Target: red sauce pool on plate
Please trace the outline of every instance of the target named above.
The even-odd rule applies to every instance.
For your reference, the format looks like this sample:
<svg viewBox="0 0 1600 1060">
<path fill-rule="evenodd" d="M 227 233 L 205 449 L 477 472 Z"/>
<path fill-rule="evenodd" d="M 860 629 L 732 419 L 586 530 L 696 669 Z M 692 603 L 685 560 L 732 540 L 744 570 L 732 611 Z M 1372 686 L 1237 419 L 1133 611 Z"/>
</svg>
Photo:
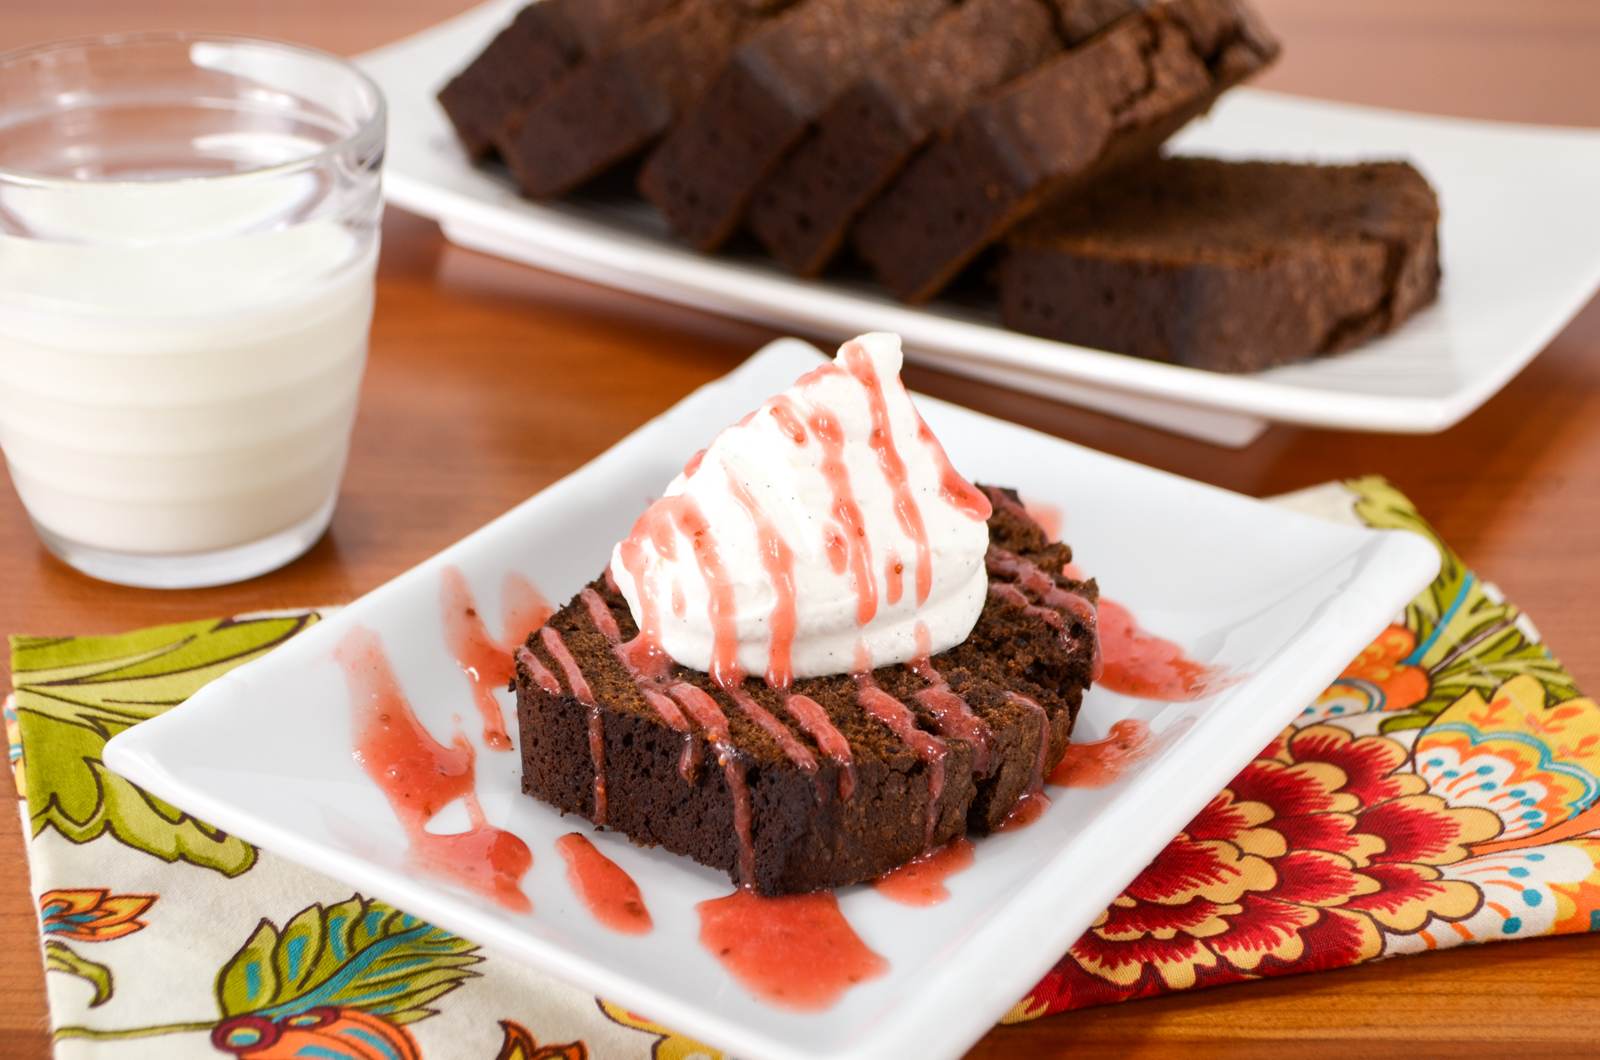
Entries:
<svg viewBox="0 0 1600 1060">
<path fill-rule="evenodd" d="M 473 686 L 474 700 L 483 721 L 483 740 L 493 750 L 510 750 L 511 743 L 495 691 L 506 687 L 513 671 L 513 653 L 529 631 L 543 625 L 551 613 L 550 605 L 526 579 L 516 574 L 507 575 L 503 590 L 503 636 L 498 640 L 492 637 L 479 611 L 463 572 L 455 566 L 445 566 L 441 573 L 441 601 L 447 645 L 461 670 L 467 675 Z"/>
<path fill-rule="evenodd" d="M 885 897 L 902 904 L 916 906 L 931 906 L 945 901 L 951 895 L 944 883 L 948 878 L 971 866 L 974 860 L 974 845 L 964 837 L 959 837 L 944 845 L 924 853 L 881 877 L 873 883 L 874 888 Z"/>
<path fill-rule="evenodd" d="M 1146 758 L 1156 747 L 1148 726 L 1143 721 L 1124 719 L 1112 724 L 1107 737 L 1098 741 L 1069 744 L 1064 755 L 1050 775 L 1050 783 L 1060 786 L 1087 788 L 1105 787 L 1119 779 L 1128 768 Z"/>
<path fill-rule="evenodd" d="M 466 737 L 459 732 L 450 746 L 439 743 L 420 722 L 401 690 L 378 636 L 359 625 L 344 637 L 334 655 L 344 671 L 352 700 L 357 761 L 380 789 L 408 836 L 411 861 L 425 870 L 448 879 L 515 912 L 529 912 L 532 905 L 520 889 L 520 881 L 532 864 L 532 853 L 519 837 L 487 823 L 476 795 L 474 753 Z M 461 799 L 470 817 L 467 831 L 438 835 L 425 827 L 440 810 L 456 799 Z"/>
<path fill-rule="evenodd" d="M 1142 629 L 1131 612 L 1116 602 L 1102 598 L 1098 605 L 1098 622 L 1103 668 L 1097 684 L 1110 690 L 1134 697 L 1167 701 L 1184 701 L 1202 698 L 1218 688 L 1223 674 L 1215 668 L 1189 658 L 1181 646 Z"/>
<path fill-rule="evenodd" d="M 745 988 L 771 1004 L 798 1011 L 819 1011 L 829 1008 L 851 987 L 886 973 L 889 962 L 866 946 L 841 913 L 834 893 L 826 892 L 765 898 L 744 887 L 727 896 L 698 903 L 701 942 Z"/>
<path fill-rule="evenodd" d="M 637 885 L 628 873 L 598 850 L 585 835 L 576 832 L 563 835 L 554 844 L 567 864 L 567 878 L 573 890 L 585 904 L 598 922 L 622 934 L 646 934 L 652 930 L 653 922 Z"/>
<path fill-rule="evenodd" d="M 1034 823 L 1051 806 L 1051 799 L 1042 791 L 1030 791 L 1021 796 L 995 830 L 1000 832 L 1021 830 Z"/>
</svg>

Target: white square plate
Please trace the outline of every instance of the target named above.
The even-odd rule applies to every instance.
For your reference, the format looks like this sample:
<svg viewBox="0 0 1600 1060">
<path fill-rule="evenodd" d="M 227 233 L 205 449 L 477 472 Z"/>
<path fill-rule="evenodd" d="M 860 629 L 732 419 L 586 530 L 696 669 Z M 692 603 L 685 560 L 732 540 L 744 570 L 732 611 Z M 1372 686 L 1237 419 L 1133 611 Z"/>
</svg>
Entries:
<svg viewBox="0 0 1600 1060">
<path fill-rule="evenodd" d="M 559 602 L 594 576 L 644 504 L 721 425 L 789 384 L 819 358 L 809 345 L 788 339 L 767 347 L 730 375 L 696 392 L 592 462 L 482 529 L 272 652 L 209 685 L 184 705 L 114 738 L 105 755 L 109 767 L 204 820 L 656 1019 L 745 1056 L 956 1056 L 1014 1003 L 1206 800 L 1312 699 L 1436 571 L 1437 552 L 1419 536 L 1337 526 L 1113 458 L 931 399 L 918 404 L 960 470 L 981 481 L 1016 485 L 1028 498 L 1061 506 L 1078 561 L 1153 629 L 1240 678 L 1205 701 L 1171 704 L 1137 701 L 1096 689 L 1087 697 L 1076 736 L 1097 739 L 1119 718 L 1148 721 L 1163 749 L 1107 789 L 1053 789 L 1054 804 L 1029 828 L 979 840 L 975 865 L 950 880 L 951 898 L 929 909 L 896 905 L 866 886 L 840 892 L 841 909 L 866 943 L 890 962 L 887 974 L 857 987 L 826 1012 L 801 1014 L 771 1007 L 746 992 L 697 941 L 696 902 L 729 893 L 727 878 L 674 855 L 635 848 L 615 833 L 594 833 L 596 843 L 638 881 L 656 926 L 646 937 L 621 936 L 598 925 L 570 892 L 554 840 L 585 825 L 519 793 L 519 756 L 477 746 L 478 793 L 489 820 L 526 840 L 536 860 L 523 885 L 534 912 L 512 913 L 408 866 L 403 829 L 352 755 L 350 698 L 333 648 L 358 623 L 378 633 L 421 720 L 443 742 L 473 710 L 469 684 L 443 643 L 439 580 L 446 564 L 463 570 L 484 614 L 499 614 L 499 588 L 508 573 L 522 573 Z"/>
<path fill-rule="evenodd" d="M 391 202 L 439 221 L 450 239 L 467 246 L 599 283 L 835 341 L 870 329 L 899 332 L 911 360 L 1236 446 L 1248 443 L 1272 420 L 1339 428 L 1423 433 L 1444 430 L 1481 406 L 1541 350 L 1600 285 L 1600 211 L 1593 208 L 1594 189 L 1600 186 L 1600 133 L 1440 118 L 1316 101 L 1246 89 L 1235 91 L 1173 142 L 1180 152 L 1232 157 L 1338 161 L 1398 157 L 1412 159 L 1440 191 L 1444 282 L 1439 302 L 1394 333 L 1349 353 L 1250 375 L 1223 375 L 1089 349 L 1005 330 L 991 308 L 943 303 L 916 309 L 893 301 L 870 284 L 796 279 L 760 257 L 701 257 L 674 241 L 658 214 L 642 203 L 585 201 L 539 204 L 521 200 L 505 173 L 469 164 L 434 97 L 526 0 L 494 0 L 430 30 L 369 54 L 358 61 L 382 86 L 391 108 L 386 187 Z"/>
</svg>

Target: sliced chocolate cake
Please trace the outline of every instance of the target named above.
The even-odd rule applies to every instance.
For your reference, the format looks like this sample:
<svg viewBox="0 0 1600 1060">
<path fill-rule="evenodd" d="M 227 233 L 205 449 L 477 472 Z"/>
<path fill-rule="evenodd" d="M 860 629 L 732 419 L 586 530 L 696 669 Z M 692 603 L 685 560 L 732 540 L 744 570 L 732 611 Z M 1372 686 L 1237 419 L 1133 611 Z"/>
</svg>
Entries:
<svg viewBox="0 0 1600 1060">
<path fill-rule="evenodd" d="M 860 218 L 853 233 L 854 246 L 892 293 L 914 303 L 933 297 L 983 249 L 1040 206 L 1122 166 L 1153 154 L 1164 140 L 1209 106 L 1223 91 L 1261 69 L 1276 56 L 1277 46 L 1242 0 L 1167 0 L 1113 25 L 1108 31 L 1017 79 L 971 109 L 912 162 Z"/>
<path fill-rule="evenodd" d="M 682 0 L 540 0 L 522 9 L 508 26 L 497 35 L 479 56 L 441 89 L 438 98 L 468 155 L 476 159 L 489 153 L 506 119 L 553 85 L 588 56 L 605 51 L 618 42 L 629 28 L 676 6 Z"/>
<path fill-rule="evenodd" d="M 800 892 L 869 880 L 966 831 L 990 832 L 1061 757 L 1095 662 L 1094 586 L 1060 574 L 1072 555 L 1066 545 L 1051 544 L 1010 492 L 991 489 L 989 596 L 969 637 L 949 651 L 865 674 L 801 678 L 781 692 L 756 679 L 725 689 L 706 673 L 674 664 L 646 677 L 627 646 L 639 635 L 627 603 L 605 577 L 590 584 L 518 652 L 515 680 L 526 793 L 648 845 L 658 845 L 722 871 L 765 894 Z"/>
<path fill-rule="evenodd" d="M 1044 777 L 1063 754 L 1078 707 L 1099 660 L 1095 586 L 1066 577 L 1071 551 L 1049 541 L 1012 492 L 974 487 L 958 473 L 902 384 L 899 338 L 877 332 L 859 337 L 719 434 L 683 468 L 613 549 L 610 566 L 519 649 L 515 677 L 526 792 L 569 812 L 728 872 L 736 882 L 767 894 L 798 892 L 869 880 L 968 830 L 992 831 L 1019 807 L 1038 807 Z"/>
<path fill-rule="evenodd" d="M 500 151 L 525 195 L 540 198 L 562 195 L 650 147 L 671 125 L 683 107 L 699 96 L 723 65 L 735 43 L 765 17 L 788 5 L 785 0 L 682 0 L 675 8 L 640 26 L 619 46 L 582 64 L 506 122 L 496 140 Z"/>
<path fill-rule="evenodd" d="M 1333 166 L 1173 157 L 1150 162 L 1029 219 L 1009 234 L 998 271 L 1003 321 L 1008 327 L 1078 344 L 1213 370 L 1250 371 L 1347 348 L 1392 329 L 1436 297 L 1439 283 L 1438 202 L 1425 177 L 1403 161 Z"/>
<path fill-rule="evenodd" d="M 742 219 L 749 200 L 789 148 L 807 131 L 811 122 L 889 46 L 919 32 L 951 5 L 951 0 L 802 0 L 743 40 L 702 97 L 688 109 L 648 159 L 640 175 L 640 191 L 662 211 L 678 234 L 699 250 L 715 250 L 732 234 Z"/>
<path fill-rule="evenodd" d="M 1065 46 L 1075 45 L 1137 7 L 1136 0 L 970 0 L 937 19 L 924 33 L 885 53 L 819 117 L 814 126 L 763 185 L 751 205 L 747 221 L 751 230 L 780 263 L 803 276 L 822 272 L 842 244 L 855 217 L 881 191 L 931 135 L 954 120 L 980 95 L 1030 70 Z"/>
</svg>

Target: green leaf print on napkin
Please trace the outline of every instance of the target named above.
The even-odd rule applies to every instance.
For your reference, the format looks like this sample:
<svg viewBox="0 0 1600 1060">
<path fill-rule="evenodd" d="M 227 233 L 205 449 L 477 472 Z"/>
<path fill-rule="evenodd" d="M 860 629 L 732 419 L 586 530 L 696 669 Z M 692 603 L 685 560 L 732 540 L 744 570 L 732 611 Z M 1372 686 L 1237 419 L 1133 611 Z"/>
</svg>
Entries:
<svg viewBox="0 0 1600 1060">
<path fill-rule="evenodd" d="M 23 762 L 33 834 L 50 827 L 75 844 L 87 843 L 108 832 L 124 844 L 170 862 L 182 861 L 235 877 L 255 864 L 256 850 L 243 841 L 195 819 L 108 771 L 101 761 L 105 741 L 122 730 L 171 708 L 221 674 L 270 650 L 317 620 L 315 611 L 291 614 L 181 623 L 118 636 L 70 638 L 13 637 L 11 641 L 17 720 L 29 751 Z"/>
<path fill-rule="evenodd" d="M 476 974 L 466 969 L 480 961 L 472 944 L 394 908 L 356 896 L 327 908 L 315 904 L 301 911 L 280 930 L 264 918 L 253 935 L 220 972 L 217 982 L 218 1003 L 224 1018 L 248 1014 L 273 1019 L 319 1007 L 358 1009 L 400 1026 L 434 1014 L 426 1005 Z"/>
<path fill-rule="evenodd" d="M 98 1007 L 112 996 L 113 988 L 112 972 L 106 966 L 82 957 L 65 944 L 56 940 L 48 940 L 43 944 L 46 970 L 68 974 L 88 982 L 93 990 L 93 997 L 89 1004 L 90 1008 Z"/>
<path fill-rule="evenodd" d="M 1370 527 L 1411 530 L 1433 540 L 1442 555 L 1439 578 L 1408 606 L 1404 624 L 1419 635 L 1416 649 L 1400 662 L 1425 670 L 1429 685 L 1428 696 L 1408 710 L 1383 721 L 1383 732 L 1425 728 L 1436 716 L 1471 690 L 1487 695 L 1516 676 L 1530 675 L 1546 688 L 1549 703 L 1561 702 L 1579 696 L 1573 680 L 1524 624 L 1527 620 L 1492 587 L 1477 579 L 1399 491 L 1381 477 L 1371 476 L 1346 482 L 1357 495 L 1356 512 Z"/>
</svg>

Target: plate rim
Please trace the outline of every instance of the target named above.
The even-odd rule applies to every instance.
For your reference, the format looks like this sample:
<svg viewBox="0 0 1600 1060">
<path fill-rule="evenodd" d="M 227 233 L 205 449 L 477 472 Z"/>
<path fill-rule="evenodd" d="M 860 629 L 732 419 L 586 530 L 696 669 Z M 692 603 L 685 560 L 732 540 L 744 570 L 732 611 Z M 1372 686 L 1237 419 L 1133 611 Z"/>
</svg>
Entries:
<svg viewBox="0 0 1600 1060">
<path fill-rule="evenodd" d="M 253 684 L 274 652 L 223 675 L 182 704 L 113 736 L 102 756 L 107 767 L 157 796 L 245 840 L 472 940 L 479 940 L 518 961 L 739 1053 L 795 1060 L 811 1054 L 746 1024 L 725 1019 L 715 1006 L 676 1000 L 642 980 L 548 940 L 491 931 L 482 906 L 435 888 L 428 880 L 395 875 L 350 851 L 309 839 L 254 812 L 220 800 L 163 762 L 163 748 L 203 713 L 209 719 L 239 708 L 233 689 Z M 1280 648 L 1243 686 L 1260 689 L 1248 702 L 1287 703 L 1279 709 L 1264 709 L 1241 721 L 1235 712 L 1217 712 L 1196 723 L 1196 730 L 1230 721 L 1241 734 L 1227 744 L 1233 753 L 1210 756 L 1185 778 L 1185 795 L 1154 812 L 1145 805 L 1134 844 L 1120 831 L 1121 862 L 1147 863 L 1211 797 L 1366 645 L 1379 623 L 1398 611 L 1433 577 L 1441 558 L 1433 543 L 1412 532 L 1337 525 L 1367 555 L 1360 574 L 1325 601 L 1327 608 Z M 933 988 L 904 995 L 834 1055 L 855 1059 L 911 1050 L 933 1056 L 957 1053 L 983 1034 L 1066 950 L 1081 929 L 1047 914 L 1065 870 L 1077 885 L 1084 881 L 1063 850 L 1049 857 L 996 915 L 982 921 L 969 947 L 1014 923 L 1028 923 L 1040 943 L 1033 961 L 991 961 L 984 976 L 953 976 L 963 995 L 959 1006 Z M 295 656 L 311 650 L 409 583 L 425 578 L 526 506 L 616 460 L 628 440 L 658 424 L 692 396 L 726 385 L 739 372 L 797 346 L 821 355 L 801 340 L 783 339 L 768 344 L 732 371 L 704 384 L 567 475 L 369 592 L 294 639 Z M 973 414 L 1122 465 L 1135 463 L 967 409 Z M 1267 503 L 1154 468 L 1142 470 L 1257 506 Z M 1115 801 L 1089 821 L 1084 836 L 1118 830 Z M 1107 903 L 1127 884 L 1120 870 L 1097 877 Z M 1274 515 L 1334 525 L 1301 513 L 1274 508 Z M 1311 644 L 1312 665 L 1295 656 Z M 951 405 L 917 394 L 918 404 Z M 1353 610 L 1365 618 L 1352 622 L 1344 613 Z"/>
<path fill-rule="evenodd" d="M 1550 313 L 1540 328 L 1528 330 L 1485 370 L 1448 393 L 1430 396 L 1351 392 L 1272 380 L 1259 374 L 1217 373 L 1055 341 L 986 323 L 944 316 L 935 308 L 906 306 L 885 296 L 761 269 L 617 231 L 605 222 L 518 198 L 511 189 L 497 183 L 492 194 L 475 194 L 405 171 L 402 151 L 394 151 L 397 120 L 415 111 L 395 105 L 391 117 L 391 154 L 383 192 L 390 203 L 439 222 L 454 243 L 453 227 L 516 233 L 516 251 L 499 253 L 522 263 L 622 290 L 767 326 L 825 336 L 856 330 L 869 314 L 879 329 L 897 331 L 907 339 L 908 360 L 917 361 L 918 346 L 943 356 L 942 370 L 977 376 L 986 369 L 1095 388 L 1170 405 L 1177 421 L 1186 409 L 1316 427 L 1399 433 L 1438 433 L 1460 422 L 1500 391 L 1559 335 L 1600 287 L 1600 254 L 1584 274 L 1565 277 L 1561 313 Z M 1600 130 L 1437 115 L 1296 95 L 1246 86 L 1231 91 L 1229 100 L 1273 101 L 1317 113 L 1413 122 L 1454 131 L 1555 139 L 1594 148 L 1600 173 Z M 355 57 L 358 64 L 382 84 L 384 65 L 466 27 L 486 25 L 517 7 L 517 0 L 490 0 L 409 36 Z M 793 309 L 797 292 L 818 309 Z M 985 347 L 999 333 L 1013 349 Z M 631 264 L 642 256 L 656 263 L 643 269 Z"/>
</svg>

